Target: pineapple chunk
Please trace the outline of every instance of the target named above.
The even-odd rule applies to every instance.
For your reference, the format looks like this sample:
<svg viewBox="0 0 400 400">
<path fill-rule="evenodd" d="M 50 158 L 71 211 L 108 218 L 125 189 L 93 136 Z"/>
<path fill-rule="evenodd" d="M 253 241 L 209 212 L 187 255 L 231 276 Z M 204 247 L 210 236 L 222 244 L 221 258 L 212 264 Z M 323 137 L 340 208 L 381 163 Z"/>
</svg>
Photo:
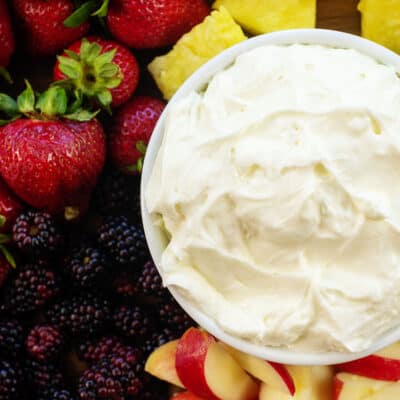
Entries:
<svg viewBox="0 0 400 400">
<path fill-rule="evenodd" d="M 247 31 L 252 34 L 258 34 L 267 33 L 272 31 L 299 28 L 314 28 L 316 23 L 316 0 L 227 0 L 216 0 L 212 8 L 217 8 L 224 6 L 231 14 L 236 21 Z"/>
<path fill-rule="evenodd" d="M 400 0 L 361 0 L 358 7 L 362 15 L 362 36 L 379 43 L 399 53 L 400 53 Z"/>
<path fill-rule="evenodd" d="M 237 43 L 246 39 L 240 26 L 236 24 L 227 10 L 222 7 L 220 10 L 212 12 L 204 21 L 193 28 L 190 32 L 186 34 L 178 41 L 170 52 L 165 55 L 157 57 L 149 64 L 148 68 L 165 98 L 169 100 L 181 85 L 193 72 L 210 59 L 227 48 Z"/>
</svg>

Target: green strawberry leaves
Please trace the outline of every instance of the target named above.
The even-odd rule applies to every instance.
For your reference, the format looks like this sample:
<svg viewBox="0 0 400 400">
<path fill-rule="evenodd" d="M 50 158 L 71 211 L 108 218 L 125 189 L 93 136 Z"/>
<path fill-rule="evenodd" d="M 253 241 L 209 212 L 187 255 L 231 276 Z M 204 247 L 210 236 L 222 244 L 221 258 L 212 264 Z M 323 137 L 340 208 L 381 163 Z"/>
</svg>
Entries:
<svg viewBox="0 0 400 400">
<path fill-rule="evenodd" d="M 11 237 L 8 235 L 1 233 L 0 234 L 0 251 L 3 255 L 7 262 L 14 268 L 16 267 L 16 263 L 14 258 L 10 251 L 9 251 L 5 245 L 11 241 Z"/>
<path fill-rule="evenodd" d="M 136 148 L 140 153 L 141 155 L 137 160 L 135 164 L 125 167 L 127 173 L 139 173 L 141 172 L 143 168 L 144 156 L 146 152 L 147 148 L 147 144 L 143 141 L 139 140 L 136 144 Z"/>
<path fill-rule="evenodd" d="M 95 16 L 103 18 L 108 14 L 109 0 L 89 0 L 80 5 L 69 17 L 64 20 L 64 25 L 71 28 L 78 27 L 86 21 L 92 16 Z"/>
<path fill-rule="evenodd" d="M 8 70 L 4 67 L 0 67 L 0 76 L 1 76 L 10 84 L 14 83 L 13 82 L 12 78 Z"/>
<path fill-rule="evenodd" d="M 113 61 L 117 50 L 115 49 L 102 53 L 102 48 L 97 42 L 90 42 L 86 39 L 83 40 L 78 54 L 71 51 L 66 52 L 66 56 L 58 56 L 59 66 L 60 71 L 66 76 L 66 79 L 54 83 L 54 85 L 59 86 L 82 93 L 83 97 L 90 102 L 93 99 L 104 109 L 110 113 L 110 108 L 112 101 L 112 96 L 110 90 L 119 86 L 122 80 L 122 76 L 119 67 Z"/>
</svg>

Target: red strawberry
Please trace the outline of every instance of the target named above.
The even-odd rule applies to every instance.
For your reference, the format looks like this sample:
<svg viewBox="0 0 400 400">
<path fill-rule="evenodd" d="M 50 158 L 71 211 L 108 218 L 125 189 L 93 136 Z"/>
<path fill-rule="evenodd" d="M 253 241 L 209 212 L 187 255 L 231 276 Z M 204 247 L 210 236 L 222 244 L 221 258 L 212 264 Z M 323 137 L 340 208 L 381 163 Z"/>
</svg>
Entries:
<svg viewBox="0 0 400 400">
<path fill-rule="evenodd" d="M 126 173 L 135 174 L 141 171 L 144 154 L 154 128 L 165 106 L 163 102 L 157 99 L 142 96 L 144 97 L 137 97 L 123 106 L 116 115 L 110 137 L 109 145 L 109 149 L 112 160 L 120 169 Z"/>
<path fill-rule="evenodd" d="M 174 44 L 182 35 L 190 30 L 195 25 L 201 22 L 208 14 L 210 10 L 205 0 L 112 0 L 109 5 L 109 9 L 107 17 L 107 24 L 113 36 L 121 42 L 130 47 L 137 48 L 153 48 L 162 47 Z"/>
<path fill-rule="evenodd" d="M 4 75 L 9 81 L 10 79 L 8 73 L 5 69 L 9 62 L 11 56 L 14 50 L 14 39 L 7 7 L 5 0 L 0 0 L 0 75 Z"/>
<path fill-rule="evenodd" d="M 56 81 L 65 79 L 69 79 L 69 83 L 88 97 L 96 97 L 99 102 L 104 106 L 109 106 L 116 107 L 126 102 L 132 95 L 138 85 L 139 73 L 139 67 L 135 57 L 127 48 L 113 41 L 105 40 L 99 37 L 89 37 L 86 39 L 80 40 L 71 45 L 58 60 L 54 68 L 53 76 Z M 75 59 L 71 58 L 71 52 L 76 54 Z"/>
<path fill-rule="evenodd" d="M 27 89 L 18 97 L 17 102 L 3 95 L 12 120 L 0 128 L 0 175 L 13 192 L 31 206 L 42 209 L 54 214 L 64 211 L 65 216 L 69 219 L 76 218 L 87 208 L 92 190 L 103 167 L 105 159 L 105 138 L 101 125 L 93 119 L 93 115 L 79 108 L 79 102 L 75 97 L 69 105 L 67 93 L 63 88 L 52 87 L 37 97 L 27 82 Z"/>
<path fill-rule="evenodd" d="M 77 27 L 73 28 L 66 27 L 63 22 L 74 10 L 74 6 L 72 0 L 13 0 L 14 7 L 17 15 L 20 18 L 24 32 L 26 41 L 31 52 L 35 54 L 46 55 L 51 55 L 55 54 L 67 46 L 72 42 L 83 36 L 89 30 L 89 24 L 86 22 Z"/>
<path fill-rule="evenodd" d="M 13 224 L 15 220 L 21 212 L 23 207 L 20 201 L 16 197 L 10 190 L 3 181 L 0 180 L 0 232 L 4 232 L 9 231 Z"/>
</svg>

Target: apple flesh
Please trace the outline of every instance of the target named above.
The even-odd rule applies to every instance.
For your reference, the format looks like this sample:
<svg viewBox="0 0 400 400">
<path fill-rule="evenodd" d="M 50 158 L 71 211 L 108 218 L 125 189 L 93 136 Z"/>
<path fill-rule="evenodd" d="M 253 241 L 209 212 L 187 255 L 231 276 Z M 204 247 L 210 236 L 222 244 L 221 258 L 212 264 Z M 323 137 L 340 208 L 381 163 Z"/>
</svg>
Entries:
<svg viewBox="0 0 400 400">
<path fill-rule="evenodd" d="M 259 396 L 259 400 L 292 400 L 296 399 L 296 395 L 295 398 L 281 390 L 268 385 L 266 383 L 262 382 L 261 384 Z"/>
<path fill-rule="evenodd" d="M 290 395 L 293 396 L 295 392 L 295 385 L 292 377 L 287 368 L 282 364 L 277 363 L 264 360 L 242 352 L 229 346 L 224 344 L 224 348 L 228 351 L 241 367 L 251 375 L 270 386 Z"/>
<path fill-rule="evenodd" d="M 396 400 L 400 399 L 400 382 L 395 382 L 372 379 L 348 373 L 339 373 L 334 377 L 333 400 Z"/>
<path fill-rule="evenodd" d="M 209 334 L 196 328 L 189 328 L 179 340 L 176 351 L 175 363 L 178 376 L 185 387 L 195 395 L 206 400 L 254 400 L 258 398 L 259 386 L 239 365 L 229 353 Z"/>
<path fill-rule="evenodd" d="M 400 381 L 400 344 L 398 342 L 374 354 L 354 361 L 353 361 L 337 365 L 337 369 L 340 371 L 346 372 L 374 379 L 386 381 Z"/>
<path fill-rule="evenodd" d="M 178 340 L 174 340 L 163 345 L 158 348 L 151 353 L 146 362 L 145 367 L 145 371 L 154 376 L 160 379 L 179 387 L 184 388 L 184 387 L 177 374 L 175 364 L 175 358 Z"/>
</svg>

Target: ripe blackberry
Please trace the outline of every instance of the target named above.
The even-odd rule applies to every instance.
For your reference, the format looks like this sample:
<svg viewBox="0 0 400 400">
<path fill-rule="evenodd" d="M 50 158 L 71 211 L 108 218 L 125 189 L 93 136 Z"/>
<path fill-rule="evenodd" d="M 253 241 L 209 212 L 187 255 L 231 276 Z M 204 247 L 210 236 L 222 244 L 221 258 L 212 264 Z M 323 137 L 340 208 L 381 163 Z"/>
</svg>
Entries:
<svg viewBox="0 0 400 400">
<path fill-rule="evenodd" d="M 161 277 L 156 267 L 152 261 L 148 261 L 144 266 L 139 276 L 137 284 L 138 288 L 142 293 L 146 295 L 153 296 L 161 298 L 167 294 L 168 292 L 163 286 Z"/>
<path fill-rule="evenodd" d="M 137 271 L 128 270 L 126 271 L 117 271 L 114 276 L 112 284 L 113 290 L 115 294 L 124 298 L 134 297 L 138 292 L 138 287 L 137 283 L 138 277 Z"/>
<path fill-rule="evenodd" d="M 54 272 L 37 264 L 28 264 L 18 268 L 16 274 L 15 279 L 9 282 L 9 285 L 5 287 L 4 300 L 2 308 L 12 313 L 19 314 L 33 311 L 38 309 L 50 301 L 54 296 L 58 294 L 60 288 L 58 280 Z"/>
<path fill-rule="evenodd" d="M 83 373 L 79 381 L 78 394 L 79 399 L 84 400 L 110 399 L 117 400 L 139 399 L 139 396 L 143 388 L 142 377 L 142 367 L 138 368 L 136 362 L 128 360 L 123 354 L 116 354 L 112 353 L 93 365 Z"/>
<path fill-rule="evenodd" d="M 145 310 L 141 307 L 136 305 L 134 306 L 130 306 L 122 305 L 115 311 L 113 316 L 115 328 L 121 333 L 127 337 L 135 339 L 139 341 L 143 340 L 148 335 L 154 330 L 155 324 L 153 320 Z"/>
<path fill-rule="evenodd" d="M 129 211 L 132 207 L 134 196 L 134 189 L 140 185 L 134 177 L 123 174 L 119 171 L 114 169 L 106 169 L 99 181 L 94 194 L 95 207 L 100 214 L 105 215 L 120 215 L 122 212 Z"/>
<path fill-rule="evenodd" d="M 49 393 L 45 395 L 45 397 L 42 396 L 40 400 L 76 400 L 76 397 L 73 395 L 67 390 L 65 389 L 53 388 L 47 392 Z"/>
<path fill-rule="evenodd" d="M 109 253 L 113 260 L 117 263 L 123 265 L 135 265 L 140 268 L 148 255 L 148 252 L 143 230 L 137 226 L 131 224 L 125 216 L 119 216 L 115 217 L 108 217 L 98 231 L 98 241 Z"/>
<path fill-rule="evenodd" d="M 46 315 L 48 320 L 52 325 L 59 326 L 63 329 L 67 329 L 72 335 L 82 337 L 93 336 L 101 332 L 106 326 L 109 321 L 111 312 L 109 300 L 94 295 L 88 292 L 83 293 L 67 298 L 55 303 L 47 310 Z"/>
<path fill-rule="evenodd" d="M 32 256 L 48 255 L 57 251 L 62 243 L 62 236 L 59 228 L 50 214 L 44 212 L 31 210 L 21 214 L 16 220 L 13 226 L 13 239 L 19 249 L 25 253 Z"/>
<path fill-rule="evenodd" d="M 92 288 L 99 284 L 105 273 L 107 265 L 107 261 L 106 256 L 103 250 L 91 245 L 84 245 L 73 250 L 70 256 L 66 259 L 65 268 L 74 283 L 83 288 Z"/>
<path fill-rule="evenodd" d="M 0 400 L 19 400 L 19 383 L 17 367 L 4 359 L 0 359 Z"/>
<path fill-rule="evenodd" d="M 162 328 L 161 331 L 151 334 L 149 338 L 144 342 L 143 347 L 143 353 L 147 356 L 153 351 L 157 348 L 171 341 L 179 338 L 178 334 L 172 330 L 168 328 Z"/>
<path fill-rule="evenodd" d="M 21 325 L 18 321 L 14 320 L 0 320 L 0 357 L 5 357 L 16 358 L 20 352 L 23 346 L 24 337 L 23 336 L 23 329 Z"/>
<path fill-rule="evenodd" d="M 46 397 L 49 391 L 56 387 L 61 388 L 65 387 L 65 382 L 64 378 L 62 374 L 60 365 L 53 363 L 42 363 L 30 358 L 26 359 L 26 377 L 28 382 L 30 386 L 37 396 L 34 398 L 41 397 Z"/>
<path fill-rule="evenodd" d="M 56 327 L 43 325 L 37 325 L 32 328 L 26 340 L 26 350 L 31 356 L 33 358 L 39 361 L 48 361 L 53 360 L 59 357 L 64 345 L 63 336 L 60 330 Z"/>
<path fill-rule="evenodd" d="M 0 288 L 4 285 L 8 277 L 11 270 L 11 266 L 5 258 L 2 253 L 0 248 Z"/>
<path fill-rule="evenodd" d="M 121 340 L 115 336 L 105 336 L 98 339 L 88 339 L 80 343 L 77 350 L 79 357 L 83 360 L 91 364 L 98 361 L 113 352 L 118 352 L 125 347 Z"/>
<path fill-rule="evenodd" d="M 191 318 L 180 306 L 173 298 L 172 296 L 168 296 L 165 300 L 160 306 L 159 311 L 159 315 L 161 323 L 166 327 L 177 333 L 179 337 L 182 334 L 191 326 L 195 326 L 195 322 Z"/>
</svg>

